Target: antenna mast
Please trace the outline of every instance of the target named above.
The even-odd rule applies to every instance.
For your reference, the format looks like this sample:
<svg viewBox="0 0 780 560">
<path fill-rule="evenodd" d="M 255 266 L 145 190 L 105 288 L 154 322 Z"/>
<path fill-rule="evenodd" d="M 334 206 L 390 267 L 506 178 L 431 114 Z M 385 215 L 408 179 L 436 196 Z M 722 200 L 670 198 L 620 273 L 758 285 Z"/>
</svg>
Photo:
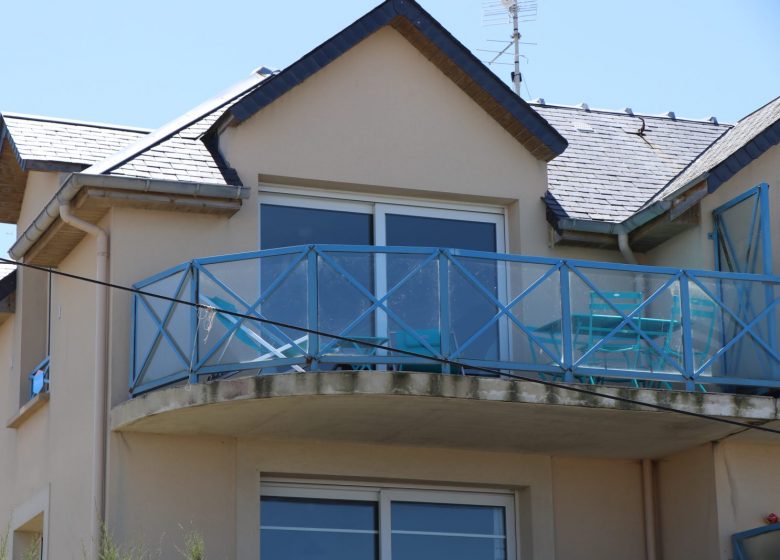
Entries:
<svg viewBox="0 0 780 560">
<path fill-rule="evenodd" d="M 484 5 L 483 25 L 487 26 L 500 25 L 506 25 L 508 14 L 511 21 L 513 30 L 510 42 L 500 51 L 480 49 L 477 50 L 496 54 L 491 60 L 485 61 L 488 65 L 497 64 L 513 65 L 513 70 L 511 74 L 511 81 L 515 91 L 519 97 L 521 90 L 522 76 L 520 70 L 520 59 L 526 57 L 520 54 L 521 35 L 519 31 L 519 23 L 534 21 L 537 10 L 537 0 L 485 0 Z M 498 61 L 501 56 L 508 55 L 510 47 L 513 47 L 514 59 L 513 63 Z M 524 44 L 535 45 L 535 43 L 521 43 Z M 497 43 L 506 41 L 493 41 Z"/>
<path fill-rule="evenodd" d="M 509 4 L 508 9 L 512 17 L 513 25 L 513 30 L 512 41 L 514 44 L 514 70 L 512 73 L 512 81 L 517 95 L 520 96 L 521 90 L 521 85 L 522 77 L 520 71 L 520 53 L 519 49 L 520 39 L 518 16 L 519 7 L 518 6 L 518 0 L 505 0 L 502 2 L 505 6 Z"/>
</svg>

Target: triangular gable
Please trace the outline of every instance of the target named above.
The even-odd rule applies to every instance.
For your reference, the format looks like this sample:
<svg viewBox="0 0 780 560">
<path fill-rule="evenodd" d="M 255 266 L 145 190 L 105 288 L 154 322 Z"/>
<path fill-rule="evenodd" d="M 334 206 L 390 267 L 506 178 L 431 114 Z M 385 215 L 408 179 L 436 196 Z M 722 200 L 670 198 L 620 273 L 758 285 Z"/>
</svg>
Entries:
<svg viewBox="0 0 780 560">
<path fill-rule="evenodd" d="M 230 107 L 220 121 L 241 123 L 329 64 L 373 33 L 388 25 L 397 31 L 477 103 L 532 154 L 539 159 L 549 161 L 564 151 L 567 141 L 548 123 L 483 64 L 428 13 L 413 0 L 388 0 L 367 14 L 281 72 L 271 77 L 241 100 Z"/>
</svg>

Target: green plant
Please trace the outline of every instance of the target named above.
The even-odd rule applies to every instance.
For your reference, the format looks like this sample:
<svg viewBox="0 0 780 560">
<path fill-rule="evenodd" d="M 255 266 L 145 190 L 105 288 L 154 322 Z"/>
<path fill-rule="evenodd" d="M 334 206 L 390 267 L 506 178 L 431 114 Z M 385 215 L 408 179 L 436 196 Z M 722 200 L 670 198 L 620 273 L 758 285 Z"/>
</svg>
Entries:
<svg viewBox="0 0 780 560">
<path fill-rule="evenodd" d="M 4 533 L 0 537 L 0 560 L 7 560 L 7 553 L 8 543 L 10 531 L 10 527 L 7 526 Z"/>
<path fill-rule="evenodd" d="M 36 536 L 32 541 L 23 554 L 23 560 L 40 560 L 41 556 L 42 536 Z"/>
<path fill-rule="evenodd" d="M 179 550 L 180 554 L 187 560 L 205 560 L 205 544 L 202 535 L 196 531 L 191 531 L 186 533 L 184 539 L 184 550 Z"/>
<path fill-rule="evenodd" d="M 101 527 L 100 541 L 96 560 L 145 560 L 146 554 L 135 549 L 124 549 L 115 543 L 112 535 L 104 523 Z M 84 560 L 88 560 L 88 555 L 85 550 L 83 554 Z"/>
</svg>

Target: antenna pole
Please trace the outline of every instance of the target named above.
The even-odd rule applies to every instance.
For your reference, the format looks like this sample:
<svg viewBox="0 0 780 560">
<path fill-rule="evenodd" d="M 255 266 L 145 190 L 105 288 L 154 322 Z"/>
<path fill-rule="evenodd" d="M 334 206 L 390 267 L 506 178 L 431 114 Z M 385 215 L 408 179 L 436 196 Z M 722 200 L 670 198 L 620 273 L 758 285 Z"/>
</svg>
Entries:
<svg viewBox="0 0 780 560">
<path fill-rule="evenodd" d="M 514 45 L 514 71 L 512 74 L 512 80 L 516 94 L 520 97 L 521 90 L 520 56 L 519 48 L 520 38 L 518 16 L 519 9 L 518 0 L 514 0 L 513 4 L 509 9 L 512 15 L 513 23 L 513 34 L 512 38 Z"/>
</svg>

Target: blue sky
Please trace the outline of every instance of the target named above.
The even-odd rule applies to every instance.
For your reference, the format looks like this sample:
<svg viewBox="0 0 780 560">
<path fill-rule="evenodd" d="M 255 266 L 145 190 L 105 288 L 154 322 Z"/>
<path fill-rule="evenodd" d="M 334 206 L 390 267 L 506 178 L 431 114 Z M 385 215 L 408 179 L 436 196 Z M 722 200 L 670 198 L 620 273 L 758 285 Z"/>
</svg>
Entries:
<svg viewBox="0 0 780 560">
<path fill-rule="evenodd" d="M 376 5 L 377 0 L 300 1 L 236 0 L 145 0 L 121 1 L 89 0 L 51 1 L 5 2 L 3 8 L 5 56 L 0 57 L 0 110 L 33 113 L 153 127 L 169 120 L 263 65 L 281 69 Z M 629 105 L 637 111 L 656 113 L 673 110 L 680 116 L 701 117 L 712 115 L 731 122 L 780 94 L 780 5 L 776 0 L 660 0 L 632 2 L 621 0 L 538 0 L 537 21 L 524 25 L 524 40 L 538 44 L 523 47 L 530 60 L 522 67 L 531 96 L 559 103 L 587 102 L 594 107 L 619 108 Z M 508 38 L 509 27 L 482 27 L 483 0 L 421 0 L 422 5 L 470 49 L 496 47 L 486 40 Z M 508 77 L 510 66 L 496 66 L 502 77 Z"/>
<path fill-rule="evenodd" d="M 159 126 L 249 74 L 257 66 L 283 68 L 375 6 L 378 0 L 312 1 L 214 0 L 69 0 L 30 0 L 2 4 L 4 56 L 0 58 L 0 110 L 151 127 Z M 521 28 L 524 40 L 537 44 L 525 46 L 522 69 L 530 95 L 555 103 L 575 104 L 586 100 L 591 107 L 620 109 L 628 105 L 638 112 L 659 113 L 674 110 L 679 117 L 702 118 L 715 114 L 721 121 L 732 122 L 780 94 L 780 3 L 776 0 L 538 0 L 537 18 Z M 493 49 L 512 32 L 509 27 L 486 27 L 482 25 L 483 0 L 421 0 L 421 4 L 470 49 Z M 508 80 L 510 66 L 494 66 L 495 71 Z"/>
</svg>

